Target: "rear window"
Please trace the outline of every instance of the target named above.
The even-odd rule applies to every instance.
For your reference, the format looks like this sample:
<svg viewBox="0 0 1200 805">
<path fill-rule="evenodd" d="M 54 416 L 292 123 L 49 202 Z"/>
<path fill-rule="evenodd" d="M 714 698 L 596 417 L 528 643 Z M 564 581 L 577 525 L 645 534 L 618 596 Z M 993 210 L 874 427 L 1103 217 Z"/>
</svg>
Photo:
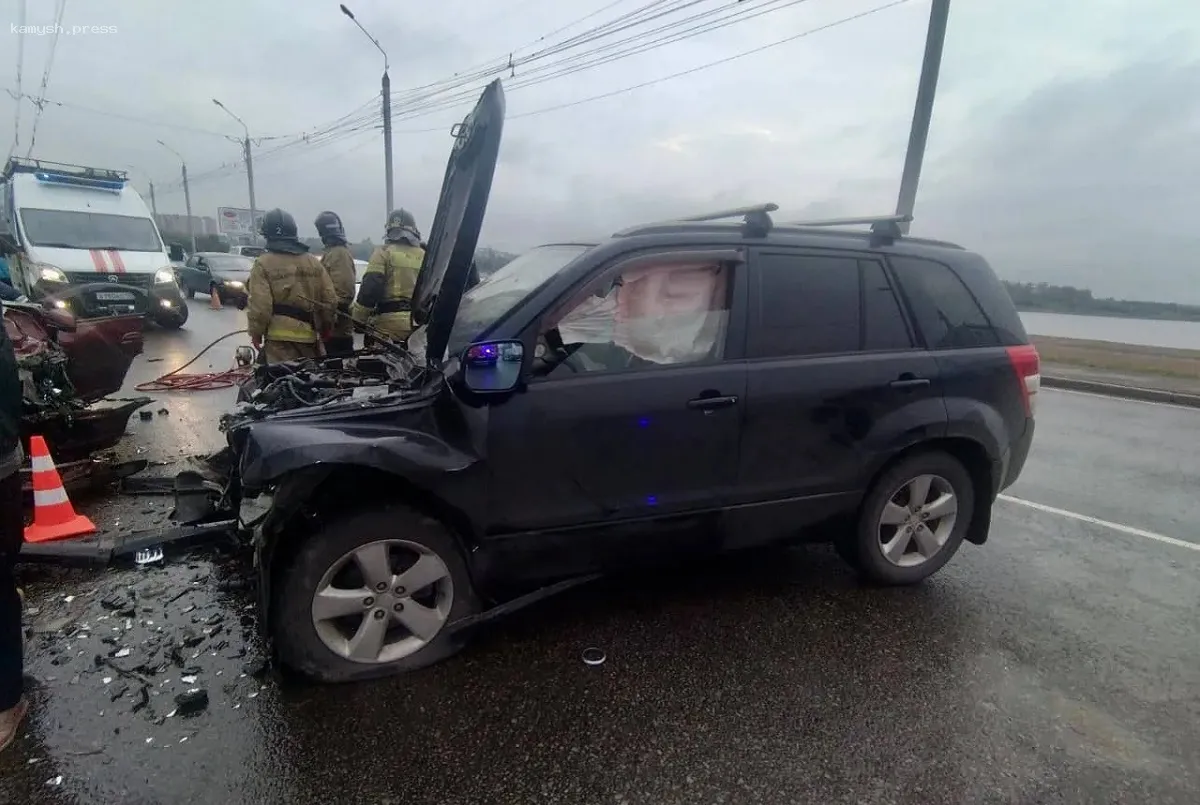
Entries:
<svg viewBox="0 0 1200 805">
<path fill-rule="evenodd" d="M 1026 342 L 1024 330 L 1009 298 L 986 264 L 968 275 L 981 293 L 978 297 L 956 272 L 947 265 L 931 260 L 907 256 L 891 256 L 890 261 L 929 349 L 956 349 L 1012 345 Z M 981 298 L 987 304 L 988 313 L 981 304 Z"/>
</svg>

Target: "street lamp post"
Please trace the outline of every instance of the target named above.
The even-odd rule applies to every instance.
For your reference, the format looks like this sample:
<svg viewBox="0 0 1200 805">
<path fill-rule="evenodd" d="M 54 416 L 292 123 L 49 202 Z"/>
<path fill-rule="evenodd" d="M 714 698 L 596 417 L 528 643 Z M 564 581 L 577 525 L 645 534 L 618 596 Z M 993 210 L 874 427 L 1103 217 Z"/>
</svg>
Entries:
<svg viewBox="0 0 1200 805">
<path fill-rule="evenodd" d="M 351 19 L 376 47 L 384 57 L 384 69 L 381 81 L 381 94 L 384 146 L 387 215 L 391 213 L 394 201 L 393 194 L 393 169 L 390 90 L 389 63 L 387 54 L 377 40 L 359 23 L 354 15 L 344 4 L 340 4 L 340 9 L 344 15 Z"/>
<path fill-rule="evenodd" d="M 157 142 L 178 157 L 181 163 L 181 168 L 182 180 L 185 197 L 185 202 L 188 232 L 191 244 L 192 254 L 197 253 L 197 247 L 192 214 L 192 208 L 190 200 L 190 192 L 186 164 L 181 154 L 180 154 L 160 139 Z M 152 197 L 153 204 L 153 189 L 151 189 Z"/>
<path fill-rule="evenodd" d="M 252 243 L 257 243 L 258 232 L 256 228 L 257 212 L 255 196 L 251 146 L 251 142 L 247 126 L 241 118 L 236 115 L 217 99 L 213 97 L 212 102 L 219 107 L 242 126 L 244 131 L 244 137 L 242 141 L 244 156 L 247 171 L 249 200 L 251 216 L 251 233 Z"/>
</svg>

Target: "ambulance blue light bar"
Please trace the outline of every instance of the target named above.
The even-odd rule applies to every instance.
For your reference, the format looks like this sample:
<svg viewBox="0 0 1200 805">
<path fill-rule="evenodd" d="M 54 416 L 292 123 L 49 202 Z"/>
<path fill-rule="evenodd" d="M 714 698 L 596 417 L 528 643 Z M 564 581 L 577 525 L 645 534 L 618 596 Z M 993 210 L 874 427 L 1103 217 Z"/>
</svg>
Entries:
<svg viewBox="0 0 1200 805">
<path fill-rule="evenodd" d="M 40 182 L 48 184 L 79 187 L 115 192 L 119 192 L 126 186 L 126 180 L 115 180 L 103 179 L 44 171 L 35 172 L 35 178 Z"/>
</svg>

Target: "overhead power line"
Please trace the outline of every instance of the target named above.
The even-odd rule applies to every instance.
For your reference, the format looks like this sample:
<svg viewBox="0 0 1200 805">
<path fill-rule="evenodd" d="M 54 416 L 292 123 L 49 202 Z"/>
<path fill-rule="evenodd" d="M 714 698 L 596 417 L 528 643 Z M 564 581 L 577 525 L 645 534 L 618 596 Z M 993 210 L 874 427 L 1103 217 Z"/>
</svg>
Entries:
<svg viewBox="0 0 1200 805">
<path fill-rule="evenodd" d="M 808 0 L 769 0 L 765 3 L 744 5 L 728 0 L 719 0 L 721 7 L 690 15 L 649 30 L 637 32 L 579 55 L 556 60 L 522 73 L 521 77 L 509 85 L 510 91 L 532 86 L 636 55 L 792 6 Z M 419 118 L 440 110 L 454 108 L 478 95 L 480 87 L 470 85 L 473 79 L 488 80 L 497 72 L 512 71 L 517 64 L 524 65 L 556 52 L 563 52 L 664 17 L 672 13 L 708 3 L 713 0 L 656 0 L 567 39 L 548 46 L 520 59 L 511 58 L 508 63 L 496 62 L 480 70 L 458 74 L 452 78 L 393 94 L 399 112 L 393 116 L 401 120 Z M 264 154 L 269 156 L 301 147 L 307 148 L 336 140 L 375 125 L 376 114 L 371 110 L 357 116 L 347 114 L 337 123 L 282 143 Z M 618 3 L 610 4 L 542 37 L 546 38 Z M 225 174 L 224 166 L 205 172 L 205 178 L 215 178 Z"/>
<path fill-rule="evenodd" d="M 44 110 L 46 90 L 53 66 L 60 33 L 62 29 L 62 21 L 65 14 L 66 0 L 56 0 L 56 5 L 54 21 L 54 31 L 38 91 L 38 97 L 34 102 L 36 109 L 30 137 L 30 141 L 26 154 L 26 158 L 31 157 L 36 141 L 38 126 Z"/>
<path fill-rule="evenodd" d="M 777 40 L 684 70 L 603 93 L 516 114 L 508 115 L 509 119 L 520 119 L 562 110 L 610 98 L 687 76 L 767 51 L 834 28 L 838 27 L 911 2 L 911 0 L 892 0 L 892 1 Z M 341 141 L 342 137 L 353 137 L 353 133 L 340 136 L 331 136 L 315 142 L 314 150 Z M 446 125 L 427 129 L 399 130 L 395 133 L 411 134 L 443 132 L 447 130 Z M 219 168 L 209 172 L 208 178 L 219 178 Z M 284 150 L 282 146 L 275 153 Z"/>
<path fill-rule="evenodd" d="M 16 54 L 16 93 L 13 97 L 16 103 L 14 118 L 14 130 L 13 141 L 6 159 L 11 158 L 19 145 L 20 122 L 22 107 L 22 99 L 24 48 L 26 37 L 23 33 L 18 35 Z M 27 21 L 27 0 L 20 0 L 18 12 L 18 27 L 23 31 Z"/>
</svg>

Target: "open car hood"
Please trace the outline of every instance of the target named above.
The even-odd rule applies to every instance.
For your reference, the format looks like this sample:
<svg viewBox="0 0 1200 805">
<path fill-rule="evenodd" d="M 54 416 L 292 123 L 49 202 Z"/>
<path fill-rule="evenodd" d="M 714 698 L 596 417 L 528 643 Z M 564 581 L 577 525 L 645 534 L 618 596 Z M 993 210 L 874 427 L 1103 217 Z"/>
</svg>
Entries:
<svg viewBox="0 0 1200 805">
<path fill-rule="evenodd" d="M 413 293 L 412 314 L 414 324 L 426 326 L 426 361 L 435 367 L 440 366 L 459 305 L 471 273 L 497 161 L 505 112 L 505 100 L 501 83 L 498 78 L 486 87 L 472 112 L 452 132 L 455 140 L 448 162 L 436 212 L 430 229 L 425 255 Z"/>
</svg>

